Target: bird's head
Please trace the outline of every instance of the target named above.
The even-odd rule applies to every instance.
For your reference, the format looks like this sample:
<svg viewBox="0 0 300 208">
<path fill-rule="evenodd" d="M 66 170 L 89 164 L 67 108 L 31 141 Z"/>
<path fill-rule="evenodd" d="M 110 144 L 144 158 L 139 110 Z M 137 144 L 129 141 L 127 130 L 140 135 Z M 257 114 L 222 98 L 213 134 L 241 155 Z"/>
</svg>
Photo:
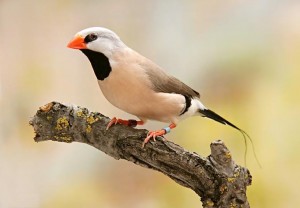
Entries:
<svg viewBox="0 0 300 208">
<path fill-rule="evenodd" d="M 115 50 L 122 47 L 125 47 L 125 45 L 120 39 L 117 34 L 116 34 L 112 31 L 108 29 L 100 27 L 92 27 L 83 30 L 77 33 L 73 39 L 69 42 L 67 46 L 70 48 L 84 50 L 89 50 L 102 53 L 107 57 L 109 57 L 114 51 Z"/>
</svg>

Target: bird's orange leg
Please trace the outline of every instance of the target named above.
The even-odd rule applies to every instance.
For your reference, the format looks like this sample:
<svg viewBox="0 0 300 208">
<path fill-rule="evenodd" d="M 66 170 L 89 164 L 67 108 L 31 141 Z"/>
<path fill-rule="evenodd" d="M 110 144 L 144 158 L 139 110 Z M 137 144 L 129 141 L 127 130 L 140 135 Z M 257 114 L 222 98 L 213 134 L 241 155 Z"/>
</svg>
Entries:
<svg viewBox="0 0 300 208">
<path fill-rule="evenodd" d="M 120 124 L 132 127 L 136 127 L 138 125 L 143 125 L 144 123 L 144 122 L 140 120 L 140 121 L 135 120 L 131 119 L 128 120 L 118 119 L 115 117 L 111 119 L 107 126 L 106 130 L 107 130 L 113 125 Z"/>
<path fill-rule="evenodd" d="M 176 127 L 176 124 L 172 123 L 169 126 L 157 131 L 149 131 L 148 135 L 147 136 L 144 140 L 143 145 L 142 143 L 142 148 L 144 148 L 145 144 L 149 142 L 152 137 L 155 142 L 156 140 L 154 139 L 158 136 L 162 136 L 162 137 L 166 134 L 170 132 L 171 130 L 172 129 Z"/>
</svg>

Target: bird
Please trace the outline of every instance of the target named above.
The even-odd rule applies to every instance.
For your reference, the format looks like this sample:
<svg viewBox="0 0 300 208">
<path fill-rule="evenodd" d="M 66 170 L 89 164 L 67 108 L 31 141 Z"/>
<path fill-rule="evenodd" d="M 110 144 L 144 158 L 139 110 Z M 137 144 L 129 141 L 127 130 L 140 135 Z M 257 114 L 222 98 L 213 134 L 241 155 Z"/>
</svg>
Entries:
<svg viewBox="0 0 300 208">
<path fill-rule="evenodd" d="M 159 130 L 149 131 L 141 146 L 143 147 L 149 142 L 151 138 L 155 141 L 158 136 L 163 137 L 178 125 L 179 122 L 192 116 L 202 116 L 232 127 L 243 134 L 246 146 L 245 156 L 247 151 L 247 144 L 246 137 L 249 137 L 251 142 L 253 142 L 246 132 L 205 106 L 200 100 L 200 94 L 196 91 L 178 79 L 166 73 L 163 68 L 126 45 L 115 32 L 103 27 L 90 27 L 79 31 L 66 46 L 72 49 L 78 49 L 87 57 L 90 62 L 97 79 L 100 88 L 105 98 L 114 106 L 124 111 L 137 117 L 138 120 L 132 119 L 126 120 L 114 117 L 110 121 L 107 126 L 107 130 L 112 126 L 118 124 L 134 127 L 138 125 L 143 125 L 149 120 L 154 120 L 170 124 Z"/>
</svg>

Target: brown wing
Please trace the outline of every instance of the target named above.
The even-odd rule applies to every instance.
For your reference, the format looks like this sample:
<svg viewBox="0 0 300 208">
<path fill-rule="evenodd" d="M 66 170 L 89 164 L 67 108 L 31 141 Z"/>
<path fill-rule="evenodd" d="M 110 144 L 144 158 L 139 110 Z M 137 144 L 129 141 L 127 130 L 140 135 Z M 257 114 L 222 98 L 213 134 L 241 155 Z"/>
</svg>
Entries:
<svg viewBox="0 0 300 208">
<path fill-rule="evenodd" d="M 196 97 L 200 98 L 200 94 L 176 78 L 172 76 L 167 75 L 162 69 L 151 61 L 146 59 L 144 62 L 140 63 L 141 66 L 145 71 L 149 78 L 152 85 L 153 90 L 157 92 L 172 93 L 181 94 L 188 97 Z"/>
</svg>

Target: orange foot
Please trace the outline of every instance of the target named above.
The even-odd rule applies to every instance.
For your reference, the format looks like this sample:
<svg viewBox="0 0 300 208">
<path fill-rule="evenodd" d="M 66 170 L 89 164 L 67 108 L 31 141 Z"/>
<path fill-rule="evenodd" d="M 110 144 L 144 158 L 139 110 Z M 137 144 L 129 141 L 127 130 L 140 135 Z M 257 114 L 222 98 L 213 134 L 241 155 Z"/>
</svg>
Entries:
<svg viewBox="0 0 300 208">
<path fill-rule="evenodd" d="M 143 125 L 144 123 L 143 121 L 139 121 L 131 119 L 129 120 L 118 119 L 115 117 L 111 119 L 106 128 L 107 131 L 112 125 L 120 124 L 132 127 L 136 127 L 138 125 Z"/>
<path fill-rule="evenodd" d="M 171 131 L 171 129 L 172 129 L 176 127 L 177 126 L 173 123 L 169 125 L 170 126 L 157 131 L 149 131 L 148 135 L 147 136 L 144 140 L 142 144 L 142 148 L 144 148 L 145 144 L 149 142 L 152 137 L 155 142 L 156 140 L 154 139 L 158 136 L 165 137 L 163 136 Z"/>
</svg>

